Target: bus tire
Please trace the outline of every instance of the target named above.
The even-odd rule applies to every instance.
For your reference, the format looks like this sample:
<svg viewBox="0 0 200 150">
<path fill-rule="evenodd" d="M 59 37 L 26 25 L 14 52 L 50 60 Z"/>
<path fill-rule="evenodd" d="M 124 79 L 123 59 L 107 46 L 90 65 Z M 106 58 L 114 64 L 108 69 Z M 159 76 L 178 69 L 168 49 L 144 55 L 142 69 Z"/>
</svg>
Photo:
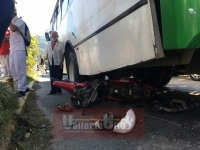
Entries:
<svg viewBox="0 0 200 150">
<path fill-rule="evenodd" d="M 165 70 L 166 70 L 165 76 L 162 82 L 159 87 L 162 87 L 168 84 L 170 81 L 173 75 L 173 66 L 165 66 Z"/>
<path fill-rule="evenodd" d="M 145 83 L 149 84 L 156 87 L 160 87 L 160 86 L 164 79 L 165 75 L 165 68 L 163 67 L 150 67 L 148 68 L 147 69 L 147 73 L 142 81 Z"/>
<path fill-rule="evenodd" d="M 76 58 L 74 53 L 72 52 L 70 52 L 68 56 L 67 63 L 67 67 L 68 79 L 71 81 L 77 82 L 79 81 L 79 77 L 78 66 Z"/>
</svg>

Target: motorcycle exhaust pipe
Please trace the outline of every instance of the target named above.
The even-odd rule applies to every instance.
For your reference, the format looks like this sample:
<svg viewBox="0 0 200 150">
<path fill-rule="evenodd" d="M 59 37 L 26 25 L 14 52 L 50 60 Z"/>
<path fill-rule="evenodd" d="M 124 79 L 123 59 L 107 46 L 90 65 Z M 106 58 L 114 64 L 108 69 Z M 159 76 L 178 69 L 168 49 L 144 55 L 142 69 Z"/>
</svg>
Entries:
<svg viewBox="0 0 200 150">
<path fill-rule="evenodd" d="M 77 85 L 73 82 L 60 80 L 55 78 L 51 78 L 51 81 L 53 81 L 53 85 L 59 88 L 66 90 L 71 93 L 73 93 L 74 87 Z"/>
</svg>

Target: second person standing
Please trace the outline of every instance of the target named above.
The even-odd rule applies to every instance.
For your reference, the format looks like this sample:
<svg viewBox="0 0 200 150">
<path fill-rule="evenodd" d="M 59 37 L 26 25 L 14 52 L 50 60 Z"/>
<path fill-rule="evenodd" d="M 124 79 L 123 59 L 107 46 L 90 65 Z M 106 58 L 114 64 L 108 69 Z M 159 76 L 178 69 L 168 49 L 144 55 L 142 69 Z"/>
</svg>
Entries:
<svg viewBox="0 0 200 150">
<path fill-rule="evenodd" d="M 51 33 L 51 37 L 52 41 L 48 42 L 46 50 L 48 63 L 49 63 L 50 74 L 50 78 L 55 78 L 61 80 L 62 80 L 63 76 L 63 71 L 64 53 L 64 43 L 58 40 L 59 35 L 58 34 L 56 31 L 54 31 Z M 63 92 L 62 91 L 60 88 L 56 87 L 53 85 L 53 81 L 51 79 L 51 89 L 49 93 L 46 95 L 51 95 L 55 94 L 59 95 Z"/>
</svg>

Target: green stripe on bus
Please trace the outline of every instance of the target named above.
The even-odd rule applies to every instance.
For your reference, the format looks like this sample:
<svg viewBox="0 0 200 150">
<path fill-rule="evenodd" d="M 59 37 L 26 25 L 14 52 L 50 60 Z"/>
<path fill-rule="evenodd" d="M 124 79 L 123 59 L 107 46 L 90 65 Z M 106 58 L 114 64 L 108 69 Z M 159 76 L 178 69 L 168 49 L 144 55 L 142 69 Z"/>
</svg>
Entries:
<svg viewBox="0 0 200 150">
<path fill-rule="evenodd" d="M 161 10 L 162 30 L 163 44 L 164 50 L 177 49 L 196 48 L 200 48 L 200 0 L 160 0 Z"/>
</svg>

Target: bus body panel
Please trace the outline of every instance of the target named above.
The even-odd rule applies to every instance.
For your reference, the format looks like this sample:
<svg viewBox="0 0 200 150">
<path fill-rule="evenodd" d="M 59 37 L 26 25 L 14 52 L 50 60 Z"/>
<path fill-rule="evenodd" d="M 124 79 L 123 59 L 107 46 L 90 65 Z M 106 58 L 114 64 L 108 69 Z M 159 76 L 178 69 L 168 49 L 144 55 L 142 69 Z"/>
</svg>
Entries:
<svg viewBox="0 0 200 150">
<path fill-rule="evenodd" d="M 93 37 L 82 44 L 78 46 L 79 50 L 76 50 L 76 54 L 79 66 L 79 73 L 83 75 L 90 75 L 97 74 L 108 71 L 124 67 L 139 63 L 156 58 L 152 34 L 152 23 L 150 19 L 149 9 L 147 4 L 137 10 L 113 25 Z"/>
<path fill-rule="evenodd" d="M 105 25 L 124 12 L 132 6 L 141 0 L 122 0 L 124 1 L 118 0 L 102 0 L 97 2 L 93 0 L 82 1 L 80 0 L 74 0 L 68 11 L 68 36 L 71 41 L 72 41 L 73 45 L 76 45 L 87 37 L 94 33 Z M 73 36 L 72 32 L 73 33 L 75 34 Z"/>
<path fill-rule="evenodd" d="M 79 73 L 82 75 L 91 75 L 113 70 L 153 59 L 161 58 L 164 56 L 163 54 L 158 57 L 155 51 L 155 41 L 153 27 L 152 23 L 150 7 L 149 3 L 142 6 L 124 18 L 123 18 L 101 32 L 88 39 L 83 42 L 80 42 L 114 19 L 139 2 L 141 0 L 123 0 L 125 1 L 117 0 L 102 0 L 97 2 L 93 0 L 81 1 L 83 0 L 73 0 L 73 2 L 70 6 L 66 6 L 66 0 L 64 2 L 64 6 L 61 7 L 68 12 L 61 12 L 64 14 L 61 20 L 61 24 L 57 22 L 57 30 L 59 34 L 59 39 L 62 41 L 70 41 L 74 47 L 79 68 Z M 79 50 L 76 50 L 77 46 Z"/>
<path fill-rule="evenodd" d="M 165 50 L 177 49 L 196 48 L 200 47 L 200 10 L 199 8 L 200 4 L 200 0 L 160 0 L 161 8 L 162 23 L 163 41 L 163 45 Z"/>
</svg>

